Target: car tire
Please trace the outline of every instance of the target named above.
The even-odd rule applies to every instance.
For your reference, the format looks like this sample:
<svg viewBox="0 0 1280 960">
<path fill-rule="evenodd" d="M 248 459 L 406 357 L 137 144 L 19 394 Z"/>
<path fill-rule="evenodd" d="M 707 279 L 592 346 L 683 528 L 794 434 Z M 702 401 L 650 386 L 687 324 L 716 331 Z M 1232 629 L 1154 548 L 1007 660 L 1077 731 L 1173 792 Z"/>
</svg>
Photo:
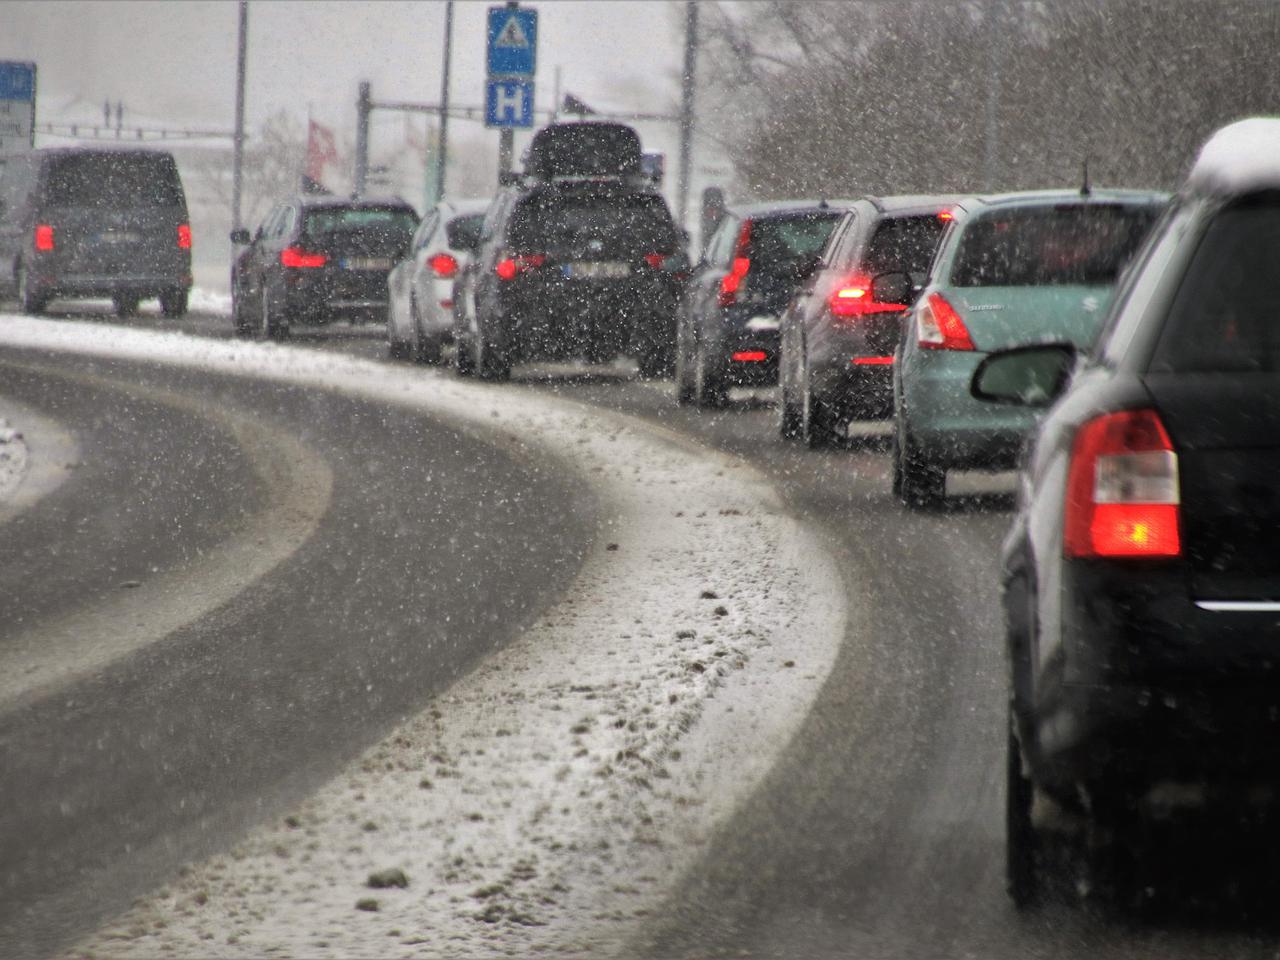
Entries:
<svg viewBox="0 0 1280 960">
<path fill-rule="evenodd" d="M 129 318 L 137 315 L 140 297 L 132 294 L 116 294 L 112 296 L 112 302 L 114 311 L 119 318 Z"/>
<path fill-rule="evenodd" d="M 460 330 L 455 329 L 453 366 L 458 377 L 473 377 L 475 373 L 475 364 L 470 339 L 462 334 Z"/>
<path fill-rule="evenodd" d="M 675 363 L 672 349 L 668 346 L 661 345 L 650 342 L 637 359 L 639 376 L 643 379 L 650 380 L 662 379 L 673 375 Z"/>
<path fill-rule="evenodd" d="M 23 264 L 19 264 L 16 275 L 17 296 L 21 313 L 31 315 L 38 315 L 44 312 L 47 303 L 47 299 L 31 280 L 29 273 Z"/>
<path fill-rule="evenodd" d="M 412 344 L 407 341 L 401 340 L 396 337 L 396 329 L 393 320 L 394 307 L 391 299 L 389 299 L 385 324 L 388 338 L 388 355 L 391 360 L 402 361 L 409 359 L 413 352 Z"/>
<path fill-rule="evenodd" d="M 1040 838 L 1031 816 L 1036 788 L 1026 772 L 1021 745 L 1015 729 L 1016 721 L 1011 707 L 1008 722 L 1006 797 L 1006 890 L 1015 907 L 1020 911 L 1031 909 L 1039 902 L 1040 894 L 1039 854 Z"/>
<path fill-rule="evenodd" d="M 946 470 L 940 466 L 929 462 L 915 447 L 906 431 L 901 413 L 896 419 L 893 452 L 893 489 L 901 501 L 908 507 L 922 509 L 937 507 L 945 498 Z"/>
<path fill-rule="evenodd" d="M 286 317 L 278 316 L 271 308 L 268 286 L 264 283 L 262 291 L 260 306 L 260 335 L 263 340 L 283 341 L 289 337 L 289 327 Z"/>
<path fill-rule="evenodd" d="M 476 371 L 481 379 L 494 382 L 507 381 L 510 377 L 511 365 L 505 354 L 488 342 L 482 329 L 478 334 L 476 340 Z"/>
<path fill-rule="evenodd" d="M 243 295 L 240 291 L 238 285 L 233 285 L 232 290 L 231 316 L 236 337 L 248 339 L 252 337 L 254 332 L 251 320 L 246 315 Z"/>
<path fill-rule="evenodd" d="M 678 334 L 674 360 L 674 369 L 675 395 L 677 406 L 687 406 L 695 400 L 695 384 L 689 352 L 686 348 L 683 337 Z"/>
<path fill-rule="evenodd" d="M 180 319 L 187 313 L 189 302 L 189 293 L 187 289 L 178 288 L 166 291 L 160 294 L 159 300 L 163 316 L 167 319 Z"/>
<path fill-rule="evenodd" d="M 700 338 L 695 348 L 694 372 L 694 402 L 699 408 L 710 409 L 722 407 L 726 404 L 728 397 L 728 389 L 717 363 L 709 354 L 705 341 Z"/>
<path fill-rule="evenodd" d="M 799 427 L 800 437 L 809 449 L 819 449 L 832 445 L 838 438 L 838 420 L 828 404 L 821 398 L 814 395 L 807 360 L 803 365 Z"/>
</svg>

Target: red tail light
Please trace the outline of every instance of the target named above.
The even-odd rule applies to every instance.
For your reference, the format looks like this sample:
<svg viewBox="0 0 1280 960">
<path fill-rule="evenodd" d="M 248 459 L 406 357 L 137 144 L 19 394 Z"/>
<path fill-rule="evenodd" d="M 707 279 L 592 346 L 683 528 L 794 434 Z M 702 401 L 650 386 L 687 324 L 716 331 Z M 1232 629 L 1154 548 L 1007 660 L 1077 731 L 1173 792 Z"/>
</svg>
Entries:
<svg viewBox="0 0 1280 960">
<path fill-rule="evenodd" d="M 517 274 L 544 265 L 546 258 L 543 254 L 515 254 L 499 260 L 495 267 L 495 271 L 500 280 L 511 281 Z"/>
<path fill-rule="evenodd" d="M 918 343 L 920 348 L 973 351 L 975 347 L 961 316 L 941 293 L 931 293 L 917 312 L 917 331 Z"/>
<path fill-rule="evenodd" d="M 458 268 L 458 262 L 452 255 L 441 252 L 429 258 L 427 264 L 437 277 L 448 279 L 455 276 Z"/>
<path fill-rule="evenodd" d="M 300 247 L 292 246 L 283 249 L 280 254 L 280 264 L 287 268 L 310 268 L 323 267 L 327 262 L 327 256 L 323 253 L 309 252 Z"/>
<path fill-rule="evenodd" d="M 1064 551 L 1068 557 L 1175 557 L 1181 554 L 1178 459 L 1160 417 L 1153 409 L 1104 414 L 1082 425 L 1075 435 L 1068 475 L 1064 516 Z"/>
<path fill-rule="evenodd" d="M 180 224 L 177 228 L 177 245 L 179 249 L 191 250 L 192 242 L 191 229 L 189 224 Z"/>
<path fill-rule="evenodd" d="M 735 304 L 737 294 L 742 282 L 750 270 L 749 248 L 752 230 L 752 221 L 748 219 L 743 221 L 736 244 L 730 272 L 722 277 L 718 297 L 718 305 L 723 307 Z"/>
<path fill-rule="evenodd" d="M 732 361 L 752 363 L 757 362 L 765 362 L 768 358 L 766 351 L 739 351 L 731 354 Z"/>
<path fill-rule="evenodd" d="M 906 310 L 905 305 L 877 302 L 872 297 L 869 278 L 855 276 L 838 285 L 828 298 L 828 307 L 833 317 L 843 319 L 856 318 L 874 314 L 891 313 L 899 313 Z"/>
<path fill-rule="evenodd" d="M 646 262 L 653 270 L 661 269 L 666 258 L 666 255 L 659 253 L 650 253 L 643 256 Z"/>
<path fill-rule="evenodd" d="M 45 224 L 40 224 L 35 226 L 34 235 L 34 242 L 35 250 L 39 252 L 50 252 L 55 249 L 54 240 L 54 229 L 51 225 Z"/>
</svg>

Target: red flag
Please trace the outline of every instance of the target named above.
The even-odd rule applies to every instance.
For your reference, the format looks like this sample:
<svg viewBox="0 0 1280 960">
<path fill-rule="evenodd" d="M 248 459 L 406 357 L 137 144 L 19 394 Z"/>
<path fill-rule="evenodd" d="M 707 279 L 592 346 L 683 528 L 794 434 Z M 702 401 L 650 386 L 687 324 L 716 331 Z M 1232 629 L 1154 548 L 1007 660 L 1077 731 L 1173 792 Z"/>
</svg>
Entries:
<svg viewBox="0 0 1280 960">
<path fill-rule="evenodd" d="M 322 184 L 325 166 L 338 163 L 338 156 L 335 137 L 332 129 L 309 119 L 306 165 L 306 177 L 318 184 Z"/>
</svg>

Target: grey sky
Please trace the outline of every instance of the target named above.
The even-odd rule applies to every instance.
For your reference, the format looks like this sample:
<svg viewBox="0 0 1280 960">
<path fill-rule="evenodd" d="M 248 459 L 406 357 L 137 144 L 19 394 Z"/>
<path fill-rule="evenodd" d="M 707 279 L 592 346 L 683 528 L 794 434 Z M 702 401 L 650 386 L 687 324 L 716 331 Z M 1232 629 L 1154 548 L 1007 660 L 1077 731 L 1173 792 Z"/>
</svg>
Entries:
<svg viewBox="0 0 1280 960">
<path fill-rule="evenodd" d="M 124 101 L 127 120 L 196 123 L 229 129 L 233 120 L 236 4 L 230 0 L 185 0 L 181 2 L 121 0 L 13 0 L 0 5 L 0 59 L 35 60 L 39 65 L 40 120 L 99 116 L 103 99 Z M 349 135 L 353 125 L 357 81 L 370 79 L 376 98 L 437 101 L 445 6 L 443 2 L 293 2 L 254 0 L 250 4 L 248 109 L 251 126 L 282 107 L 330 123 Z M 529 4 L 539 9 L 540 35 L 537 92 L 539 107 L 551 103 L 554 66 L 563 65 L 564 87 L 590 102 L 617 108 L 665 109 L 676 105 L 682 39 L 677 16 L 669 2 L 542 2 Z M 458 2 L 455 9 L 453 96 L 456 103 L 474 104 L 482 101 L 484 24 L 488 2 Z M 68 106 L 79 96 L 85 101 L 80 108 Z"/>
</svg>

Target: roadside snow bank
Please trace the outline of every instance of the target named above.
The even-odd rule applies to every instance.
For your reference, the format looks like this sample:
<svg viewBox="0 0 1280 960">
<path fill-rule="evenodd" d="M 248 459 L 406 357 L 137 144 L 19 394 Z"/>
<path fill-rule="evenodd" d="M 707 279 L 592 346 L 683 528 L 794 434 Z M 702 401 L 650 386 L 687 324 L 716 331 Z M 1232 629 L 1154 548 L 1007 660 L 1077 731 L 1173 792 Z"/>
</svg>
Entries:
<svg viewBox="0 0 1280 960">
<path fill-rule="evenodd" d="M 833 664 L 845 617 L 838 570 L 820 541 L 785 513 L 765 478 L 742 462 L 637 420 L 513 387 L 460 383 L 444 376 L 271 345 L 214 342 L 128 330 L 103 341 L 102 327 L 18 319 L 0 328 L 0 342 L 193 365 L 340 389 L 452 418 L 489 433 L 496 444 L 535 445 L 585 475 L 596 490 L 606 520 L 599 540 L 568 594 L 522 635 L 364 755 L 300 808 L 255 831 L 227 856 L 197 865 L 72 951 L 74 956 L 342 956 L 482 957 L 544 953 L 596 957 L 617 953 L 636 924 L 657 907 L 719 823 L 751 790 L 792 736 Z"/>
<path fill-rule="evenodd" d="M 0 503 L 4 502 L 16 491 L 26 472 L 28 456 L 22 433 L 17 429 L 4 417 L 0 417 Z"/>
</svg>

